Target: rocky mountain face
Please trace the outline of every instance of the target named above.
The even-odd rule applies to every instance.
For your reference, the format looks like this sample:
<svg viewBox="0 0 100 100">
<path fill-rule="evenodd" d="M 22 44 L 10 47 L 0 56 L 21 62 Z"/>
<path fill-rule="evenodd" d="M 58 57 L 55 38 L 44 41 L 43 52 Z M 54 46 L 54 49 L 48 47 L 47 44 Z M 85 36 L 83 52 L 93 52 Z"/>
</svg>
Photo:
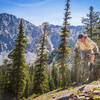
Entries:
<svg viewBox="0 0 100 100">
<path fill-rule="evenodd" d="M 14 46 L 14 41 L 17 35 L 18 31 L 19 24 L 20 20 L 21 19 L 16 17 L 16 16 L 5 13 L 1 14 L 0 15 L 0 64 L 2 64 L 2 60 L 6 58 L 8 53 L 11 51 Z M 27 63 L 31 63 L 34 62 L 35 56 L 36 58 L 35 52 L 36 54 L 36 45 L 37 45 L 40 38 L 39 38 L 42 33 L 42 31 L 41 26 L 36 26 L 33 24 L 23 19 L 23 22 L 25 34 L 27 38 L 28 41 L 26 49 L 26 53 Z M 61 26 L 55 25 L 50 25 L 48 37 L 49 45 L 49 50 L 52 51 L 58 47 L 59 41 L 59 35 L 61 31 Z M 77 36 L 79 33 L 84 31 L 84 27 L 82 26 L 70 26 L 69 28 L 71 33 L 70 36 L 69 43 L 70 43 L 74 44 L 77 38 Z"/>
</svg>

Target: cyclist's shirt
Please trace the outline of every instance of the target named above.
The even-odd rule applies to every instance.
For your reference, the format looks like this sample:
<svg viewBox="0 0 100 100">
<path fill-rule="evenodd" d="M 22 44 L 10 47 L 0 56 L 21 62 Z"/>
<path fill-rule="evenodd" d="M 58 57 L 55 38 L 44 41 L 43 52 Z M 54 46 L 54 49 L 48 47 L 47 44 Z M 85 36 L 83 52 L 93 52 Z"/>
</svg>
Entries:
<svg viewBox="0 0 100 100">
<path fill-rule="evenodd" d="M 81 50 L 81 51 L 85 51 L 94 50 L 92 49 L 96 48 L 98 53 L 99 50 L 97 44 L 88 37 L 87 37 L 84 42 L 81 42 L 79 39 L 77 42 L 75 48 L 77 48 Z"/>
</svg>

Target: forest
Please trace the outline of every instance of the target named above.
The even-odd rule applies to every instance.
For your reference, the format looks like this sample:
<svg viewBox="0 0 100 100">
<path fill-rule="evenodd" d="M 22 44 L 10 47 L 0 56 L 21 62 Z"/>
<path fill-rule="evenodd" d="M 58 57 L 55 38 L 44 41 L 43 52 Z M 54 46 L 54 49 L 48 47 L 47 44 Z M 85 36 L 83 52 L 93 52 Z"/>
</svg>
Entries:
<svg viewBox="0 0 100 100">
<path fill-rule="evenodd" d="M 56 50 L 56 56 L 52 57 L 52 60 L 50 65 L 49 63 L 50 57 L 50 53 L 48 49 L 48 42 L 47 35 L 50 34 L 48 30 L 50 26 L 48 22 L 44 22 L 42 25 L 42 35 L 40 36 L 40 40 L 38 44 L 36 49 L 37 53 L 36 55 L 37 55 L 35 62 L 29 66 L 26 62 L 25 53 L 26 43 L 27 45 L 28 41 L 24 33 L 23 19 L 20 20 L 20 22 L 17 37 L 14 42 L 15 44 L 13 48 L 8 55 L 8 58 L 11 60 L 6 59 L 3 61 L 3 65 L 0 66 L 0 100 L 33 100 L 28 98 L 33 95 L 33 98 L 39 97 L 39 96 L 52 91 L 57 90 L 64 90 L 73 87 L 91 83 L 91 82 L 100 80 L 100 52 L 95 50 L 94 51 L 94 62 L 92 63 L 87 59 L 91 59 L 87 57 L 87 55 L 85 59 L 84 57 L 83 65 L 82 62 L 81 53 L 79 49 L 76 50 L 70 47 L 72 47 L 71 45 L 76 43 L 69 43 L 68 39 L 70 36 L 70 31 L 68 27 L 70 26 L 71 12 L 71 0 L 67 0 L 64 11 L 65 11 L 64 16 L 64 17 L 61 29 L 61 34 L 59 35 L 60 39 L 60 42 L 58 47 Z M 84 33 L 79 33 L 82 35 L 87 34 L 90 39 L 96 43 L 99 49 L 100 49 L 100 12 L 95 11 L 93 6 L 89 6 L 88 13 L 85 18 L 82 18 L 82 22 L 84 25 L 85 30 Z M 98 99 L 71 99 L 72 100 L 100 100 L 100 93 Z M 70 99 L 66 99 L 69 100 L 71 100 Z"/>
</svg>

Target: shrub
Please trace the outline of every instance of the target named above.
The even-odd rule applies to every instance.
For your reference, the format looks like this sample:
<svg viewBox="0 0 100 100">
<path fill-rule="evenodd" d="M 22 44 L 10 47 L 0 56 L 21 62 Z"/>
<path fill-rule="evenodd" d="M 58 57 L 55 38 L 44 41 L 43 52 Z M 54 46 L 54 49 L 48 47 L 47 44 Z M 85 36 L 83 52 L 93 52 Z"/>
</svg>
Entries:
<svg viewBox="0 0 100 100">
<path fill-rule="evenodd" d="M 94 99 L 92 100 L 100 100 L 100 96 L 96 96 L 92 98 Z"/>
</svg>

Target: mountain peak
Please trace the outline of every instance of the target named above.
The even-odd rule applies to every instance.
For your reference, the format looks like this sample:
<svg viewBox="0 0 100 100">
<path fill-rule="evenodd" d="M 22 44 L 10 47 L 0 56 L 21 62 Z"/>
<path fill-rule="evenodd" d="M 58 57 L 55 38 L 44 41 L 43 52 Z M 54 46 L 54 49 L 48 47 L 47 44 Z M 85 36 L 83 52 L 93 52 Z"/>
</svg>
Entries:
<svg viewBox="0 0 100 100">
<path fill-rule="evenodd" d="M 16 16 L 11 14 L 5 13 L 1 13 L 0 16 L 3 17 L 11 17 L 18 18 Z"/>
<path fill-rule="evenodd" d="M 18 33 L 18 29 L 20 20 L 22 18 L 17 18 L 16 16 L 9 14 L 5 13 L 1 13 L 3 14 L 0 14 L 0 52 L 10 52 L 14 46 L 14 43 L 13 43 Z M 42 34 L 41 28 L 40 26 L 36 26 L 30 22 L 26 20 L 23 19 L 23 23 L 25 34 L 27 38 L 28 42 L 26 48 L 26 53 L 30 54 L 33 53 L 37 54 L 36 53 L 36 46 L 38 43 L 40 39 L 40 35 Z M 51 51 L 57 48 L 59 43 L 59 35 L 61 31 L 61 26 L 57 25 L 50 25 L 49 33 L 51 34 L 48 34 L 49 48 L 50 52 Z M 71 35 L 70 42 L 74 41 L 75 43 L 75 39 L 80 32 L 80 31 L 82 32 L 84 30 L 83 27 L 77 28 L 79 27 L 74 26 L 72 27 L 71 25 L 70 29 L 71 31 Z M 31 52 L 31 53 L 27 53 L 30 52 Z"/>
</svg>

